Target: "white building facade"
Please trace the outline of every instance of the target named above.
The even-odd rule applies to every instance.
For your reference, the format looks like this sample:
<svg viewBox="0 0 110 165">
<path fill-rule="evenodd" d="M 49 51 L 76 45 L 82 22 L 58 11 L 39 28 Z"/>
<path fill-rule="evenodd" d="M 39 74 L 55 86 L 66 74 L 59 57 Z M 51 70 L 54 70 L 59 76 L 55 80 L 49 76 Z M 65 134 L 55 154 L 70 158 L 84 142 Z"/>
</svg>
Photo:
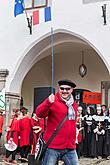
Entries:
<svg viewBox="0 0 110 165">
<path fill-rule="evenodd" d="M 1 17 L 0 36 L 0 47 L 1 57 L 0 64 L 1 74 L 4 70 L 4 75 L 6 78 L 6 84 L 5 81 L 1 81 L 5 83 L 6 97 L 6 107 L 8 112 L 14 107 L 18 107 L 20 98 L 22 96 L 24 100 L 24 105 L 32 112 L 34 108 L 33 102 L 34 98 L 34 88 L 38 87 L 42 87 L 51 86 L 51 69 L 52 63 L 51 57 L 52 53 L 51 46 L 51 26 L 54 31 L 54 44 L 53 42 L 54 50 L 54 84 L 57 91 L 57 81 L 64 78 L 71 79 L 77 84 L 77 88 L 83 89 L 87 89 L 93 91 L 101 92 L 101 82 L 103 81 L 108 84 L 108 89 L 109 89 L 110 73 L 110 1 L 93 0 L 70 0 L 66 1 L 62 0 L 48 1 L 51 6 L 52 14 L 52 21 L 33 26 L 32 29 L 32 35 L 29 34 L 29 29 L 27 26 L 26 14 L 21 14 L 14 18 L 14 0 L 4 0 L 0 2 L 0 13 Z M 82 78 L 79 74 L 79 67 L 82 62 L 82 50 L 84 53 L 84 63 L 87 68 L 87 74 Z M 106 3 L 106 25 L 104 25 L 104 20 L 102 7 Z M 32 10 L 27 10 L 28 14 L 32 13 Z M 103 96 L 103 103 L 105 103 L 105 96 Z M 109 105 L 109 91 L 108 92 L 108 103 Z M 10 72 L 7 75 L 7 69 Z"/>
</svg>

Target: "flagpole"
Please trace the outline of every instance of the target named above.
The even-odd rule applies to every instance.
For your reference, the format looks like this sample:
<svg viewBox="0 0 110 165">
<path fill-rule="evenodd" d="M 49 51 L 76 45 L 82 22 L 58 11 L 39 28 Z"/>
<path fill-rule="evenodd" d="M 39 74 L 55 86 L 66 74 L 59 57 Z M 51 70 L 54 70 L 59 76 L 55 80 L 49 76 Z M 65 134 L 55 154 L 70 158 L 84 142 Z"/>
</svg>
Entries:
<svg viewBox="0 0 110 165">
<path fill-rule="evenodd" d="M 54 40 L 53 35 L 53 28 L 51 26 L 51 44 L 52 58 L 52 73 L 51 71 L 52 77 L 52 93 L 54 93 L 54 48 L 53 44 Z"/>
<path fill-rule="evenodd" d="M 32 34 L 32 16 L 29 17 L 31 18 L 28 17 L 27 12 L 25 8 L 25 2 L 24 5 L 24 9 L 26 17 L 28 23 L 29 31 L 30 29 L 30 34 Z"/>
</svg>

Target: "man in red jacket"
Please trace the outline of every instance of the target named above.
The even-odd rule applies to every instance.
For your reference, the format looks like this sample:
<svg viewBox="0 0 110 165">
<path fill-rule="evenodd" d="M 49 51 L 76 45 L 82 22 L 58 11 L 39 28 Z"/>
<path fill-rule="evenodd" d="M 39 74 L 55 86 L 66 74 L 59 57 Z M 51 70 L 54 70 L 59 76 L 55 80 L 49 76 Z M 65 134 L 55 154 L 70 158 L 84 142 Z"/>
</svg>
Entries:
<svg viewBox="0 0 110 165">
<path fill-rule="evenodd" d="M 47 121 L 47 125 L 46 130 L 43 137 L 44 141 L 47 142 L 55 130 L 59 125 L 67 113 L 68 118 L 67 119 L 61 128 L 52 141 L 49 145 L 45 153 L 42 163 L 42 165 L 55 165 L 56 163 L 59 159 L 64 161 L 65 165 L 78 165 L 78 158 L 76 152 L 76 143 L 75 145 L 76 137 L 76 127 L 77 109 L 77 105 L 72 95 L 73 90 L 76 86 L 72 81 L 68 80 L 60 80 L 59 82 L 58 80 L 59 87 L 58 91 L 55 95 L 53 94 L 52 94 L 42 103 L 37 107 L 36 111 L 36 115 L 41 118 L 44 118 L 48 116 Z"/>
</svg>

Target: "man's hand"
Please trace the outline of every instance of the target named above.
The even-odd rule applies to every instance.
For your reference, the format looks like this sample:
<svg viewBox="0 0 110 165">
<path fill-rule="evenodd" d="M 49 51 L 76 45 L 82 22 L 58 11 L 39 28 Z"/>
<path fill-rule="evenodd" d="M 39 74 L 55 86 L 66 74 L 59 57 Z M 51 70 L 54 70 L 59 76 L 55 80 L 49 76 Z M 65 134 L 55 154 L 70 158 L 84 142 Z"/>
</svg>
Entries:
<svg viewBox="0 0 110 165">
<path fill-rule="evenodd" d="M 49 102 L 52 103 L 55 101 L 55 95 L 53 93 L 47 98 L 49 98 Z"/>
</svg>

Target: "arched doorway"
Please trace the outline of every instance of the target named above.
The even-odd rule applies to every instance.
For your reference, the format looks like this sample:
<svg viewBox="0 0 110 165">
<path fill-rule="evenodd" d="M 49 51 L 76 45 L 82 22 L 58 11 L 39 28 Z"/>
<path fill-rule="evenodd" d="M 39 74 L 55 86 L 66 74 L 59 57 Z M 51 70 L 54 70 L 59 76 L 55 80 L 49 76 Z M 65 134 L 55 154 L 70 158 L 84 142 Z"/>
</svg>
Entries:
<svg viewBox="0 0 110 165">
<path fill-rule="evenodd" d="M 54 46 L 55 68 L 55 87 L 57 92 L 57 82 L 59 79 L 66 78 L 73 80 L 77 85 L 78 88 L 85 88 L 92 91 L 100 91 L 101 83 L 102 80 L 109 80 L 109 74 L 108 67 L 107 63 L 104 58 L 101 54 L 97 54 L 96 50 L 90 45 L 91 44 L 81 37 L 71 32 L 63 31 L 64 30 L 59 30 L 54 32 Z M 25 106 L 26 106 L 31 110 L 33 110 L 33 96 L 34 90 L 33 92 L 34 87 L 42 87 L 51 86 L 51 47 L 50 34 L 47 34 L 47 36 L 43 36 L 43 38 L 32 45 L 31 44 L 30 49 L 25 55 L 18 67 L 13 78 L 13 80 L 10 86 L 10 90 L 12 91 L 16 91 L 22 94 L 24 101 Z M 85 51 L 85 66 L 86 64 L 88 70 L 87 75 L 83 78 L 81 78 L 78 72 L 79 68 L 79 66 L 81 63 L 81 51 Z"/>
</svg>

